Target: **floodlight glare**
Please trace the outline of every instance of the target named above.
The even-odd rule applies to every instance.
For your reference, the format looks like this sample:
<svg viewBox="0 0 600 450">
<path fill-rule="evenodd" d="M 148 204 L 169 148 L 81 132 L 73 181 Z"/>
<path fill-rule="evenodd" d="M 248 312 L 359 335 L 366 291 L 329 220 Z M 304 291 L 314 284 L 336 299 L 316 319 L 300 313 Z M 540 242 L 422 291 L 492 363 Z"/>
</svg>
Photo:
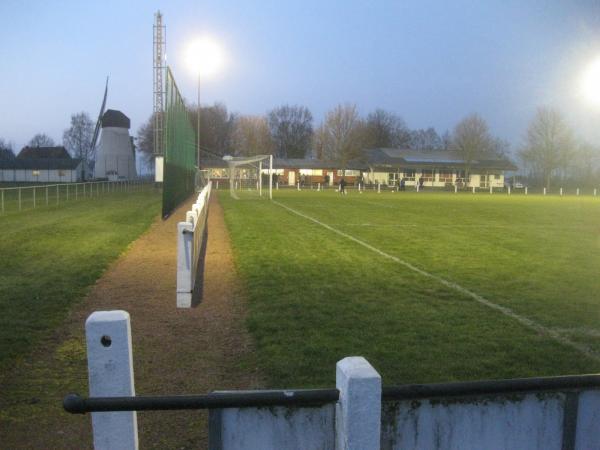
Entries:
<svg viewBox="0 0 600 450">
<path fill-rule="evenodd" d="M 186 52 L 186 61 L 188 66 L 194 73 L 203 77 L 210 77 L 215 75 L 222 67 L 225 61 L 224 54 L 219 44 L 214 40 L 207 37 L 203 37 L 191 43 Z"/>
<path fill-rule="evenodd" d="M 599 107 L 600 107 L 600 56 L 596 60 L 589 65 L 583 75 L 581 82 L 581 88 L 584 98 L 589 102 Z"/>
</svg>

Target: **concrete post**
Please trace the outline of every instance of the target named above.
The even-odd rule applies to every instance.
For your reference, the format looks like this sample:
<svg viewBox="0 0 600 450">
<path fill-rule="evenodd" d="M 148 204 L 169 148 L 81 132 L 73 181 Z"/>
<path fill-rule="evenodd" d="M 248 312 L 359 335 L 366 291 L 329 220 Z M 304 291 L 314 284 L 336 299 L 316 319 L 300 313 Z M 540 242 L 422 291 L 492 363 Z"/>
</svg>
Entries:
<svg viewBox="0 0 600 450">
<path fill-rule="evenodd" d="M 86 322 L 86 333 L 88 364 L 89 388 L 89 396 L 94 397 L 106 397 L 135 396 L 132 355 L 130 316 L 126 311 L 109 311 L 95 312 L 89 316 Z M 93 436 L 95 449 L 138 449 L 137 420 L 136 411 L 130 412 L 98 412 L 92 413 Z"/>
<path fill-rule="evenodd" d="M 193 224 L 189 222 L 178 222 L 177 265 L 177 287 L 176 302 L 178 308 L 190 308 L 192 300 L 193 259 L 194 245 Z"/>
<path fill-rule="evenodd" d="M 335 426 L 336 438 L 336 450 L 378 450 L 380 446 L 381 414 L 381 377 L 364 357 L 347 357 L 337 363 L 336 368 L 336 386 L 340 393 L 339 401 L 336 406 Z"/>
</svg>

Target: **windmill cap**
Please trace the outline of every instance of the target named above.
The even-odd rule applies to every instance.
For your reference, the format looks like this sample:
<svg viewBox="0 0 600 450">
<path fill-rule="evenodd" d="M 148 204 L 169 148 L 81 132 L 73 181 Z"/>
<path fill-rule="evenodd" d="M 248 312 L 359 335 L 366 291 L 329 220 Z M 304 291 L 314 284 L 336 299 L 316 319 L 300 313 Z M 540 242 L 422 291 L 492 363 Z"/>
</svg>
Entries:
<svg viewBox="0 0 600 450">
<path fill-rule="evenodd" d="M 130 120 L 125 114 L 120 111 L 116 110 L 109 109 L 102 115 L 102 128 L 111 127 L 115 127 L 129 129 L 130 127 Z"/>
</svg>

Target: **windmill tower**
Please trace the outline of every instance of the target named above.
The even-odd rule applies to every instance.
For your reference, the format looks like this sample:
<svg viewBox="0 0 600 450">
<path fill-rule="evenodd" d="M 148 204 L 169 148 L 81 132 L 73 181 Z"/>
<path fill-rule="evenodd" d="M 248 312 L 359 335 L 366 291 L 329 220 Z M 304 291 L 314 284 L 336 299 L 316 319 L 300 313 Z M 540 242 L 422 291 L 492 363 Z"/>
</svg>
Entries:
<svg viewBox="0 0 600 450">
<path fill-rule="evenodd" d="M 162 13 L 158 10 L 155 14 L 155 20 L 153 28 L 153 107 L 154 129 L 154 149 L 153 151 L 155 159 L 155 180 L 162 183 L 163 151 L 164 153 L 163 141 L 164 119 L 164 78 L 166 51 L 166 26 L 162 24 Z"/>
<path fill-rule="evenodd" d="M 120 111 L 109 109 L 102 115 L 101 124 L 102 131 L 96 157 L 95 172 L 96 178 L 105 179 L 113 181 L 136 178 L 135 150 L 133 145 L 132 138 L 129 134 L 130 123 L 130 119 Z"/>
</svg>

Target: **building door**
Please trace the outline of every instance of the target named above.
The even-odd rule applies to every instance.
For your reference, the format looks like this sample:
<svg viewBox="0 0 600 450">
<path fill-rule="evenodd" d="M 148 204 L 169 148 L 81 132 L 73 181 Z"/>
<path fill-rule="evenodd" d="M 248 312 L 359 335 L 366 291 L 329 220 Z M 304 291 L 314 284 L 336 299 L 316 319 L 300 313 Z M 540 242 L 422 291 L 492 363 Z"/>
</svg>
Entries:
<svg viewBox="0 0 600 450">
<path fill-rule="evenodd" d="M 291 185 L 295 185 L 295 171 L 289 171 L 288 174 L 288 184 Z"/>
</svg>

